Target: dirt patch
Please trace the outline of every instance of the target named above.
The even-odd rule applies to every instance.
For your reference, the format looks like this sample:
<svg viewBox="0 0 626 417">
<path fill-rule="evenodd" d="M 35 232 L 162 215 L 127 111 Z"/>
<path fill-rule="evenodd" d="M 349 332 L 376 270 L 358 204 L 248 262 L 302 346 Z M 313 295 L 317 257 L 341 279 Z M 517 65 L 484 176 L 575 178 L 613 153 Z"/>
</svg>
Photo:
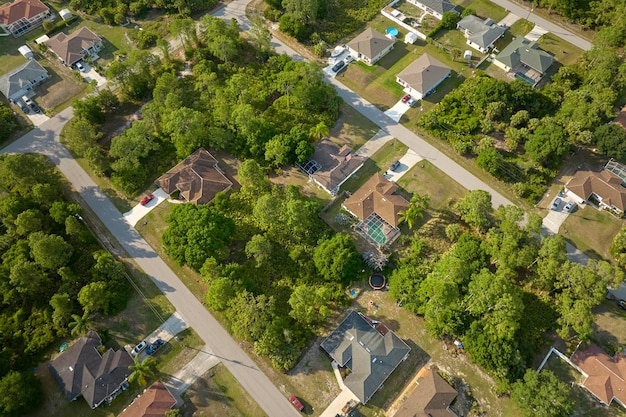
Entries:
<svg viewBox="0 0 626 417">
<path fill-rule="evenodd" d="M 81 77 L 80 80 L 76 79 L 72 71 L 63 65 L 57 60 L 46 55 L 46 59 L 40 62 L 48 72 L 50 77 L 44 82 L 36 88 L 37 95 L 36 100 L 40 107 L 47 111 L 51 111 L 61 104 L 68 102 L 85 91 L 87 85 Z"/>
</svg>

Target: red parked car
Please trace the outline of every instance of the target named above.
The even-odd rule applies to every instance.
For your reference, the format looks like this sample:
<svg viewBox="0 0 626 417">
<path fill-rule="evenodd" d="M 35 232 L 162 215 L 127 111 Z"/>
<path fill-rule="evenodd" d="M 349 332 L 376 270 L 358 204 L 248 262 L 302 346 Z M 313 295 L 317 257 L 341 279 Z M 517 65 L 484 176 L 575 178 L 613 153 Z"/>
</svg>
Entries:
<svg viewBox="0 0 626 417">
<path fill-rule="evenodd" d="M 406 103 L 411 99 L 411 95 L 409 94 L 408 94 L 404 96 L 401 101 L 403 102 L 401 103 Z"/>
<path fill-rule="evenodd" d="M 140 202 L 141 205 L 144 206 L 148 203 L 154 199 L 154 198 L 153 194 L 149 194 L 143 198 Z"/>
<path fill-rule="evenodd" d="M 292 404 L 301 412 L 305 411 L 304 410 L 304 406 L 296 396 L 292 395 L 289 399 Z"/>
</svg>

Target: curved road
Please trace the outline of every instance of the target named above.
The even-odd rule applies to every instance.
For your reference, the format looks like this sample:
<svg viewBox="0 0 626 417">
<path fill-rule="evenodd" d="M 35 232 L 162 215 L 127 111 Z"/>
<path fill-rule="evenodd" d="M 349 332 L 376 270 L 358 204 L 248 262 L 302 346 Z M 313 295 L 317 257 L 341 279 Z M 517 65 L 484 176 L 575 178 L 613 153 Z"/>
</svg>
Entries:
<svg viewBox="0 0 626 417">
<path fill-rule="evenodd" d="M 133 227 L 126 222 L 121 214 L 74 159 L 68 151 L 58 140 L 62 127 L 73 115 L 73 108 L 68 108 L 18 140 L 0 151 L 0 153 L 39 153 L 48 157 L 60 170 L 76 190 L 128 253 L 166 296 L 186 322 L 195 330 L 210 350 L 228 369 L 269 417 L 295 417 L 299 414 L 287 399 L 239 346 L 236 342 L 195 297 Z"/>
</svg>

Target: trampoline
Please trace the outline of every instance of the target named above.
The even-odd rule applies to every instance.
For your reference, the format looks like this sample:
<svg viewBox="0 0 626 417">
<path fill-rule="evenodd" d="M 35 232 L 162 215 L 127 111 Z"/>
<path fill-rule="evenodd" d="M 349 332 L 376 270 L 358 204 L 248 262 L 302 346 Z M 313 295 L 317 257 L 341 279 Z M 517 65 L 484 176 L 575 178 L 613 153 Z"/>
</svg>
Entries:
<svg viewBox="0 0 626 417">
<path fill-rule="evenodd" d="M 374 274 L 370 276 L 369 281 L 369 285 L 375 290 L 379 290 L 385 287 L 386 283 L 386 278 L 381 274 Z"/>
<path fill-rule="evenodd" d="M 395 37 L 396 36 L 397 36 L 399 32 L 398 29 L 394 28 L 387 28 L 386 31 L 387 34 Z"/>
</svg>

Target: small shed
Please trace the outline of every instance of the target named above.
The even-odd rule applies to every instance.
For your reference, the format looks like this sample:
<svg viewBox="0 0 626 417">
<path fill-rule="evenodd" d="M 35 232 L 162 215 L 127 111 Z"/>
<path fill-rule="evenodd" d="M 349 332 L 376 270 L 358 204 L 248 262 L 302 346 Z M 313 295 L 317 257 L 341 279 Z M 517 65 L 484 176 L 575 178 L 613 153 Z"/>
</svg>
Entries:
<svg viewBox="0 0 626 417">
<path fill-rule="evenodd" d="M 65 21 L 72 18 L 73 17 L 72 14 L 69 9 L 65 8 L 66 9 L 62 9 L 59 13 L 60 17 Z"/>
<path fill-rule="evenodd" d="M 408 44 L 414 44 L 417 40 L 418 38 L 416 34 L 412 32 L 408 32 L 405 37 L 405 43 Z"/>
<path fill-rule="evenodd" d="M 49 37 L 46 35 L 44 35 L 40 37 L 36 39 L 35 38 L 35 43 L 39 45 L 41 44 L 45 44 L 45 42 L 49 40 Z"/>
<path fill-rule="evenodd" d="M 463 56 L 464 59 L 468 59 L 468 60 L 472 58 L 472 51 L 470 50 L 465 50 Z"/>
<path fill-rule="evenodd" d="M 23 55 L 26 58 L 30 60 L 31 59 L 33 59 L 34 55 L 32 51 L 27 45 L 24 45 L 20 47 L 19 46 L 18 50 L 22 56 Z"/>
</svg>

